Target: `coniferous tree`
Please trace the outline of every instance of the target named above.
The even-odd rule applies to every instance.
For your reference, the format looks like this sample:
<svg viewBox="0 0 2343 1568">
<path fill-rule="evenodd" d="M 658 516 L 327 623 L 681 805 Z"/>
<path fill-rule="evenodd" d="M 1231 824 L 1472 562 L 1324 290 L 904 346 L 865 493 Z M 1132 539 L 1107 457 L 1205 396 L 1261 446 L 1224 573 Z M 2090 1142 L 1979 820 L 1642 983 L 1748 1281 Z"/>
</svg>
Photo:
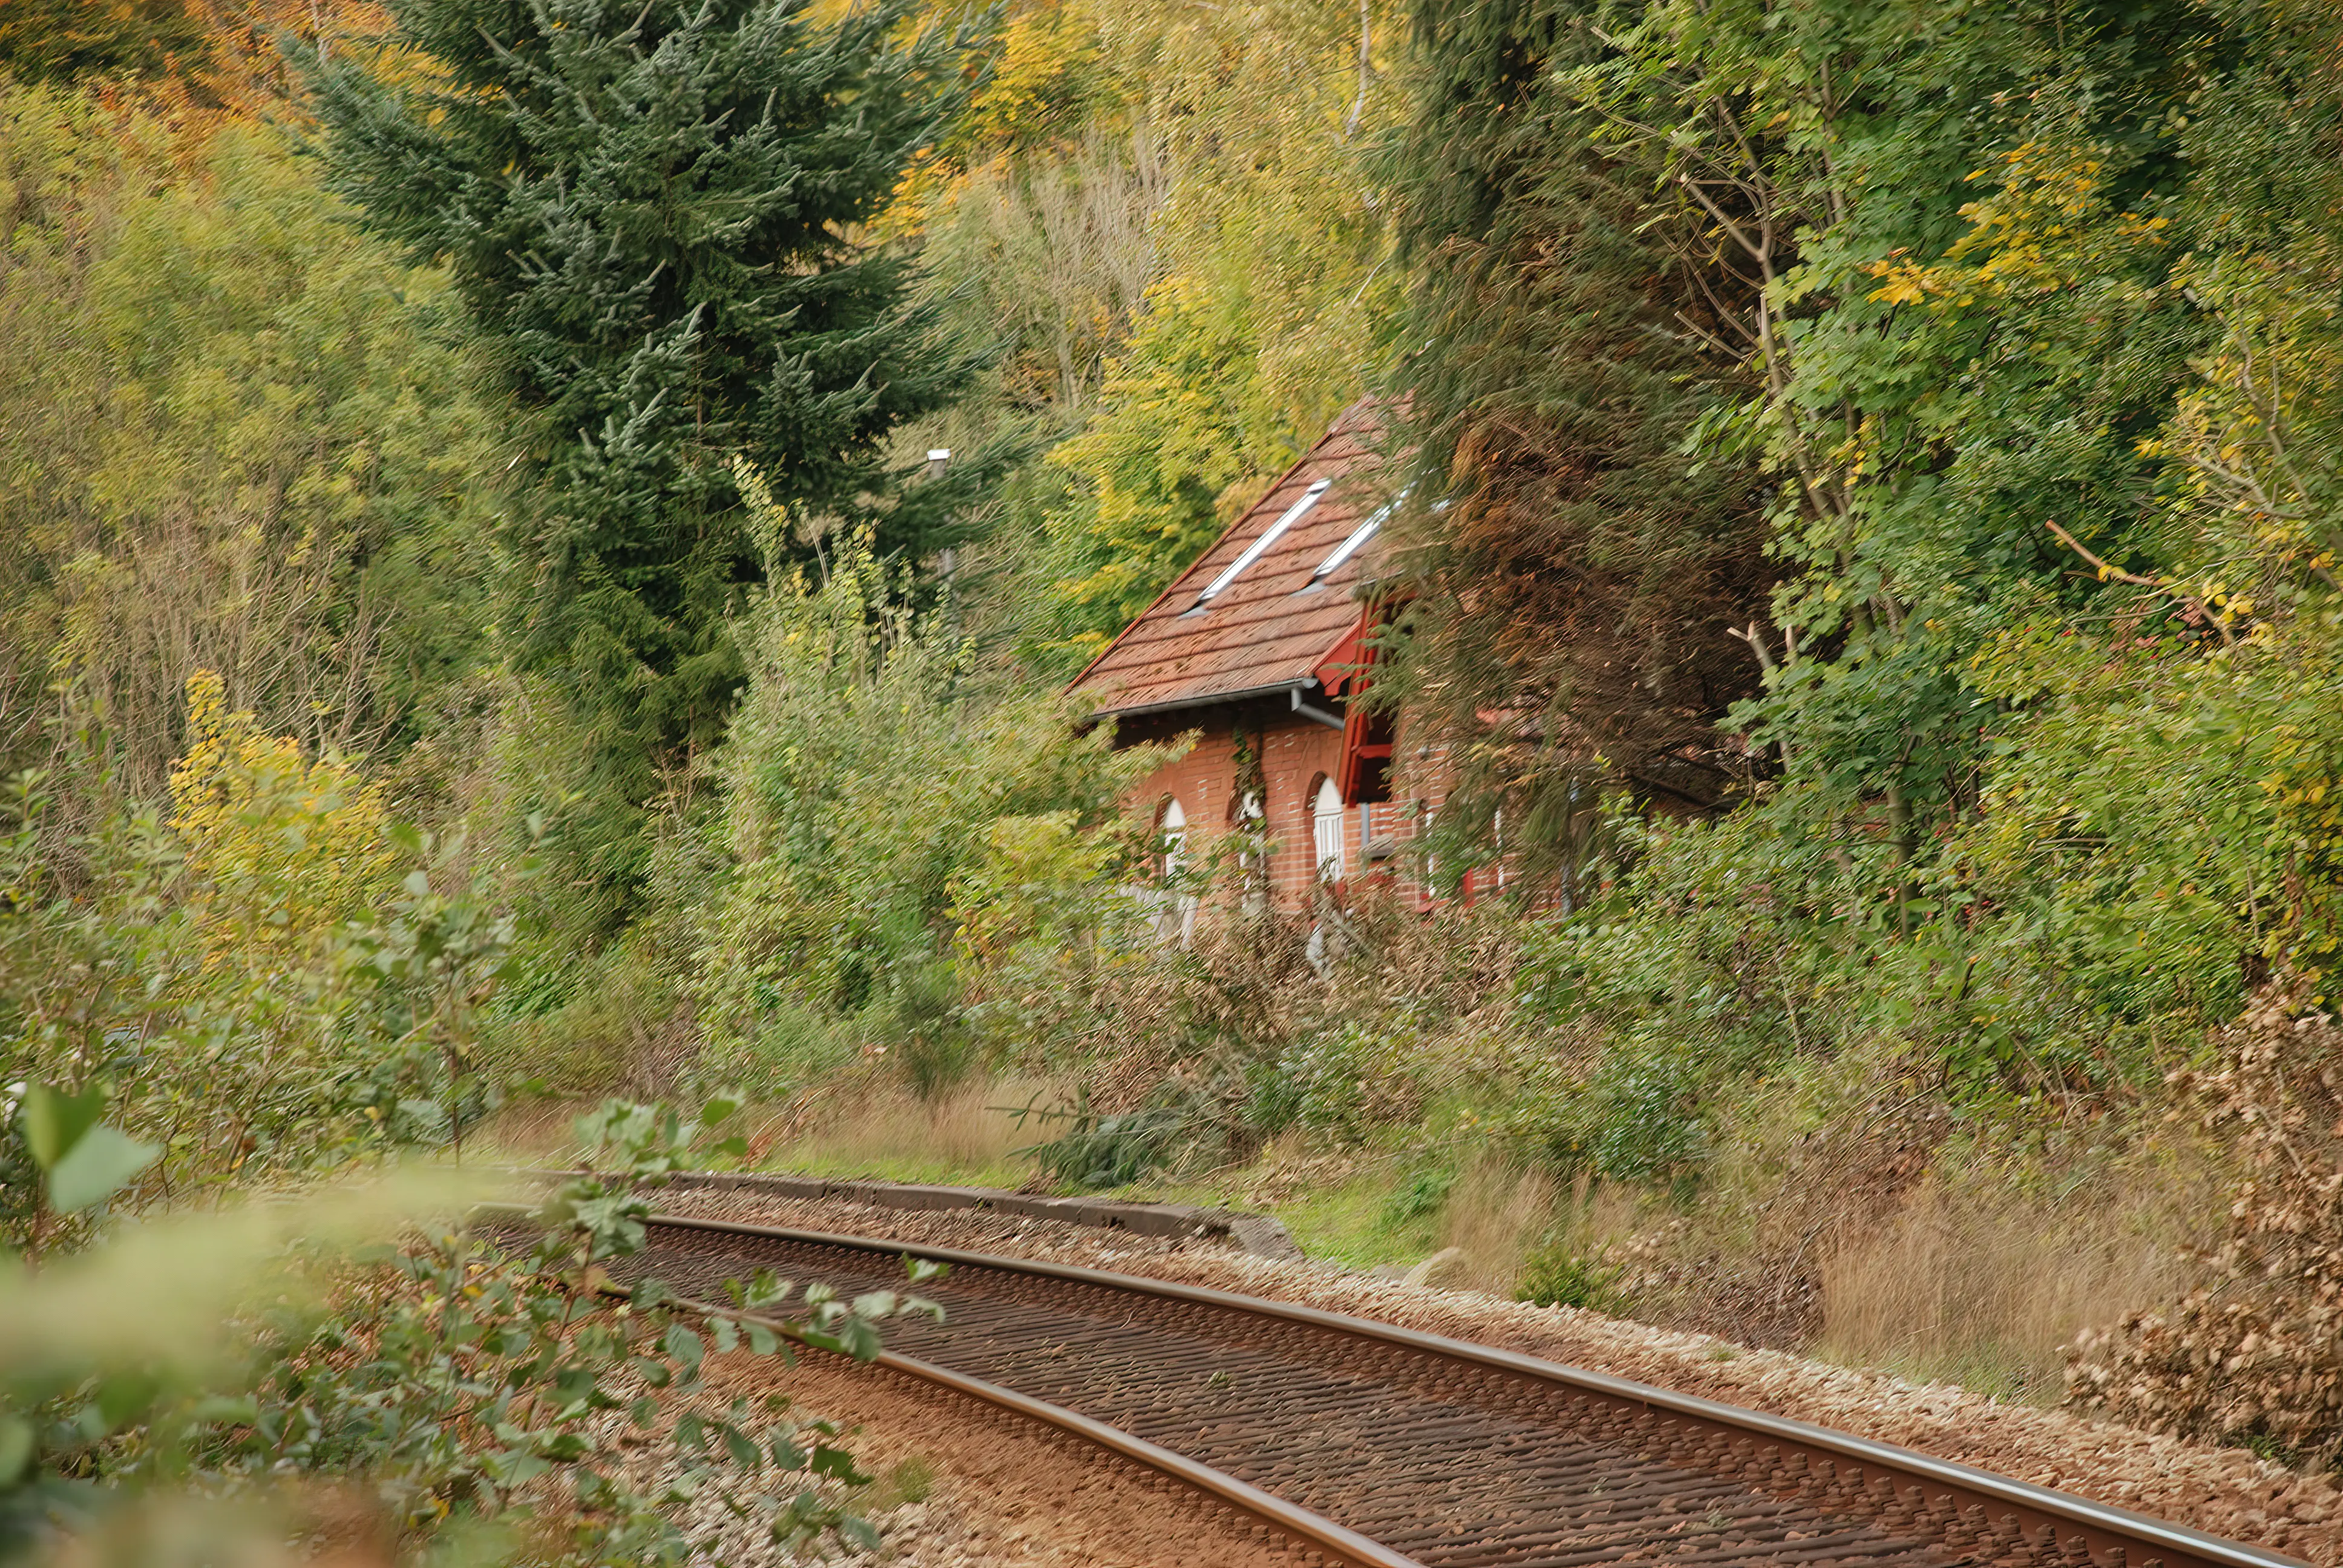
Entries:
<svg viewBox="0 0 2343 1568">
<path fill-rule="evenodd" d="M 394 0 L 398 42 L 369 68 L 346 53 L 310 62 L 332 183 L 376 229 L 447 266 L 520 403 L 542 416 L 524 453 L 543 478 L 540 506 L 515 520 L 508 544 L 526 572 L 512 630 L 526 662 L 560 673 L 598 732 L 606 807 L 626 811 L 655 792 L 659 768 L 719 734 L 741 673 L 725 623 L 775 541 L 752 539 L 733 477 L 736 457 L 752 461 L 795 515 L 868 520 L 882 550 L 927 551 L 950 541 L 947 521 L 978 474 L 899 490 L 880 450 L 887 432 L 955 397 L 970 371 L 912 297 L 910 258 L 858 236 L 962 99 L 969 35 L 910 27 L 908 0 L 881 0 L 824 24 L 802 0 Z M 625 878 L 636 856 L 622 850 L 599 874 Z"/>
</svg>

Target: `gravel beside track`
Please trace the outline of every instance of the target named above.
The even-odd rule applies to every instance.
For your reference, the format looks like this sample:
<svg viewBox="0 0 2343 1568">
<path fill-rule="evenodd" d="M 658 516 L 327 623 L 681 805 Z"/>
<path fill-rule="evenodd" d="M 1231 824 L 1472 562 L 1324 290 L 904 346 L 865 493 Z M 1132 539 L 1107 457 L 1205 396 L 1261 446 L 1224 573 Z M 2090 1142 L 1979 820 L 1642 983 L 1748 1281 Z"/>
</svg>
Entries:
<svg viewBox="0 0 2343 1568">
<path fill-rule="evenodd" d="M 2297 1474 L 2237 1450 L 2211 1448 L 1993 1400 L 1947 1385 L 1922 1385 L 1564 1309 L 1541 1309 L 1486 1297 L 1385 1282 L 1316 1264 L 1267 1261 L 1209 1244 L 1145 1238 L 967 1211 L 910 1212 L 824 1200 L 783 1200 L 747 1191 L 673 1191 L 661 1196 L 663 1209 L 745 1222 L 819 1229 L 1093 1267 L 1312 1306 L 1507 1349 L 1825 1426 L 2137 1511 L 2321 1564 L 2343 1563 L 2343 1494 L 2323 1479 Z"/>
<path fill-rule="evenodd" d="M 1003 1418 L 995 1410 L 881 1368 L 812 1354 L 777 1378 L 797 1411 L 853 1426 L 850 1445 L 865 1472 L 883 1475 L 905 1460 L 932 1467 L 934 1487 L 920 1501 L 894 1504 L 872 1517 L 885 1537 L 879 1553 L 843 1558 L 851 1566 L 885 1563 L 890 1568 L 1295 1568 L 1295 1558 L 1254 1541 L 1241 1523 L 1176 1489 L 1138 1485 L 1130 1468 L 1075 1439 Z M 733 1523 L 710 1496 L 695 1500 L 689 1527 L 722 1536 L 722 1561 L 746 1568 L 773 1568 L 801 1561 L 769 1543 L 759 1522 Z M 706 1373 L 714 1405 L 738 1394 L 755 1396 L 776 1387 L 777 1370 L 769 1359 L 738 1355 L 711 1357 Z"/>
</svg>

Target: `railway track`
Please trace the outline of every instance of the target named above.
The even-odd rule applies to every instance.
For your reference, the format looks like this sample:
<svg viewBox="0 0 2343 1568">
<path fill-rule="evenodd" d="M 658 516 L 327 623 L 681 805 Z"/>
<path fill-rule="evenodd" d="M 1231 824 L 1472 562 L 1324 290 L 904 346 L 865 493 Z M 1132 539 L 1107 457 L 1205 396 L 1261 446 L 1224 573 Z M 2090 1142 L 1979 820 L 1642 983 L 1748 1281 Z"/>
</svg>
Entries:
<svg viewBox="0 0 2343 1568">
<path fill-rule="evenodd" d="M 1299 1306 L 1086 1269 L 861 1238 L 661 1215 L 627 1271 L 657 1277 L 686 1298 L 724 1300 L 723 1282 L 763 1269 L 851 1292 L 900 1286 L 906 1254 L 951 1265 L 941 1284 L 921 1288 L 948 1309 L 943 1324 L 910 1319 L 889 1326 L 883 1364 L 1022 1421 L 1040 1422 L 1107 1450 L 1158 1483 L 1182 1486 L 1240 1515 L 1301 1560 L 1374 1568 L 1580 1568 L 1628 1562 L 1720 1567 L 1846 1564 L 1875 1568 L 2300 1568 L 2293 1560 L 2111 1507 L 1801 1422 L 1715 1403 L 1511 1352 Z"/>
</svg>

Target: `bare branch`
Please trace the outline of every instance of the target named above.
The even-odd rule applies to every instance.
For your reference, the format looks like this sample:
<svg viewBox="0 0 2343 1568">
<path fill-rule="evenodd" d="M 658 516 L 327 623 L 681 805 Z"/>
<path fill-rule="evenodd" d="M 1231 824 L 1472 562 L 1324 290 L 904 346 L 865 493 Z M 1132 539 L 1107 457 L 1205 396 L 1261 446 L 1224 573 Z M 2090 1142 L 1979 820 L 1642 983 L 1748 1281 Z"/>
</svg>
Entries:
<svg viewBox="0 0 2343 1568">
<path fill-rule="evenodd" d="M 2195 617 L 2213 627 L 2226 646 L 2233 646 L 2235 639 L 2224 619 L 2194 596 L 2182 593 L 2165 581 L 2127 572 L 2112 566 L 2083 545 L 2056 521 L 2046 519 L 2046 528 L 2097 570 L 2103 580 L 2114 580 L 2155 589 Z"/>
<path fill-rule="evenodd" d="M 1753 620 L 1745 629 L 1729 625 L 1725 628 L 1729 636 L 1744 642 L 1752 649 L 1765 675 L 1771 676 L 1777 668 L 1760 623 Z"/>
<path fill-rule="evenodd" d="M 2166 584 L 2155 578 L 2127 572 L 2111 565 L 2086 547 L 2056 521 L 2046 519 L 2046 526 L 2056 538 L 2097 569 L 2103 579 L 2118 580 L 2128 584 L 2170 591 Z"/>
<path fill-rule="evenodd" d="M 1739 225 L 1724 212 L 1688 175 L 1679 173 L 1676 176 L 1678 182 L 1712 216 L 1737 244 L 1763 266 L 1770 263 L 1771 239 L 1763 246 L 1750 239 Z"/>
</svg>

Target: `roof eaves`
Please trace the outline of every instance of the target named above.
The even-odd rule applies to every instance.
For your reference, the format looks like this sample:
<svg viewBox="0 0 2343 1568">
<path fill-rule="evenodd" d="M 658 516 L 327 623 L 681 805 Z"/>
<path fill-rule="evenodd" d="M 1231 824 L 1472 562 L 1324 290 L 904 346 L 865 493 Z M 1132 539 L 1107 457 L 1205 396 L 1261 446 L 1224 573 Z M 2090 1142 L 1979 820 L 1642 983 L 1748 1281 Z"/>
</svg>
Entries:
<svg viewBox="0 0 2343 1568">
<path fill-rule="evenodd" d="M 1273 696 L 1315 687 L 1315 678 L 1303 675 L 1269 684 L 1202 694 L 1191 694 L 1171 699 L 1121 707 L 1095 709 L 1091 720 L 1151 716 L 1187 709 L 1210 707 Z"/>
</svg>

